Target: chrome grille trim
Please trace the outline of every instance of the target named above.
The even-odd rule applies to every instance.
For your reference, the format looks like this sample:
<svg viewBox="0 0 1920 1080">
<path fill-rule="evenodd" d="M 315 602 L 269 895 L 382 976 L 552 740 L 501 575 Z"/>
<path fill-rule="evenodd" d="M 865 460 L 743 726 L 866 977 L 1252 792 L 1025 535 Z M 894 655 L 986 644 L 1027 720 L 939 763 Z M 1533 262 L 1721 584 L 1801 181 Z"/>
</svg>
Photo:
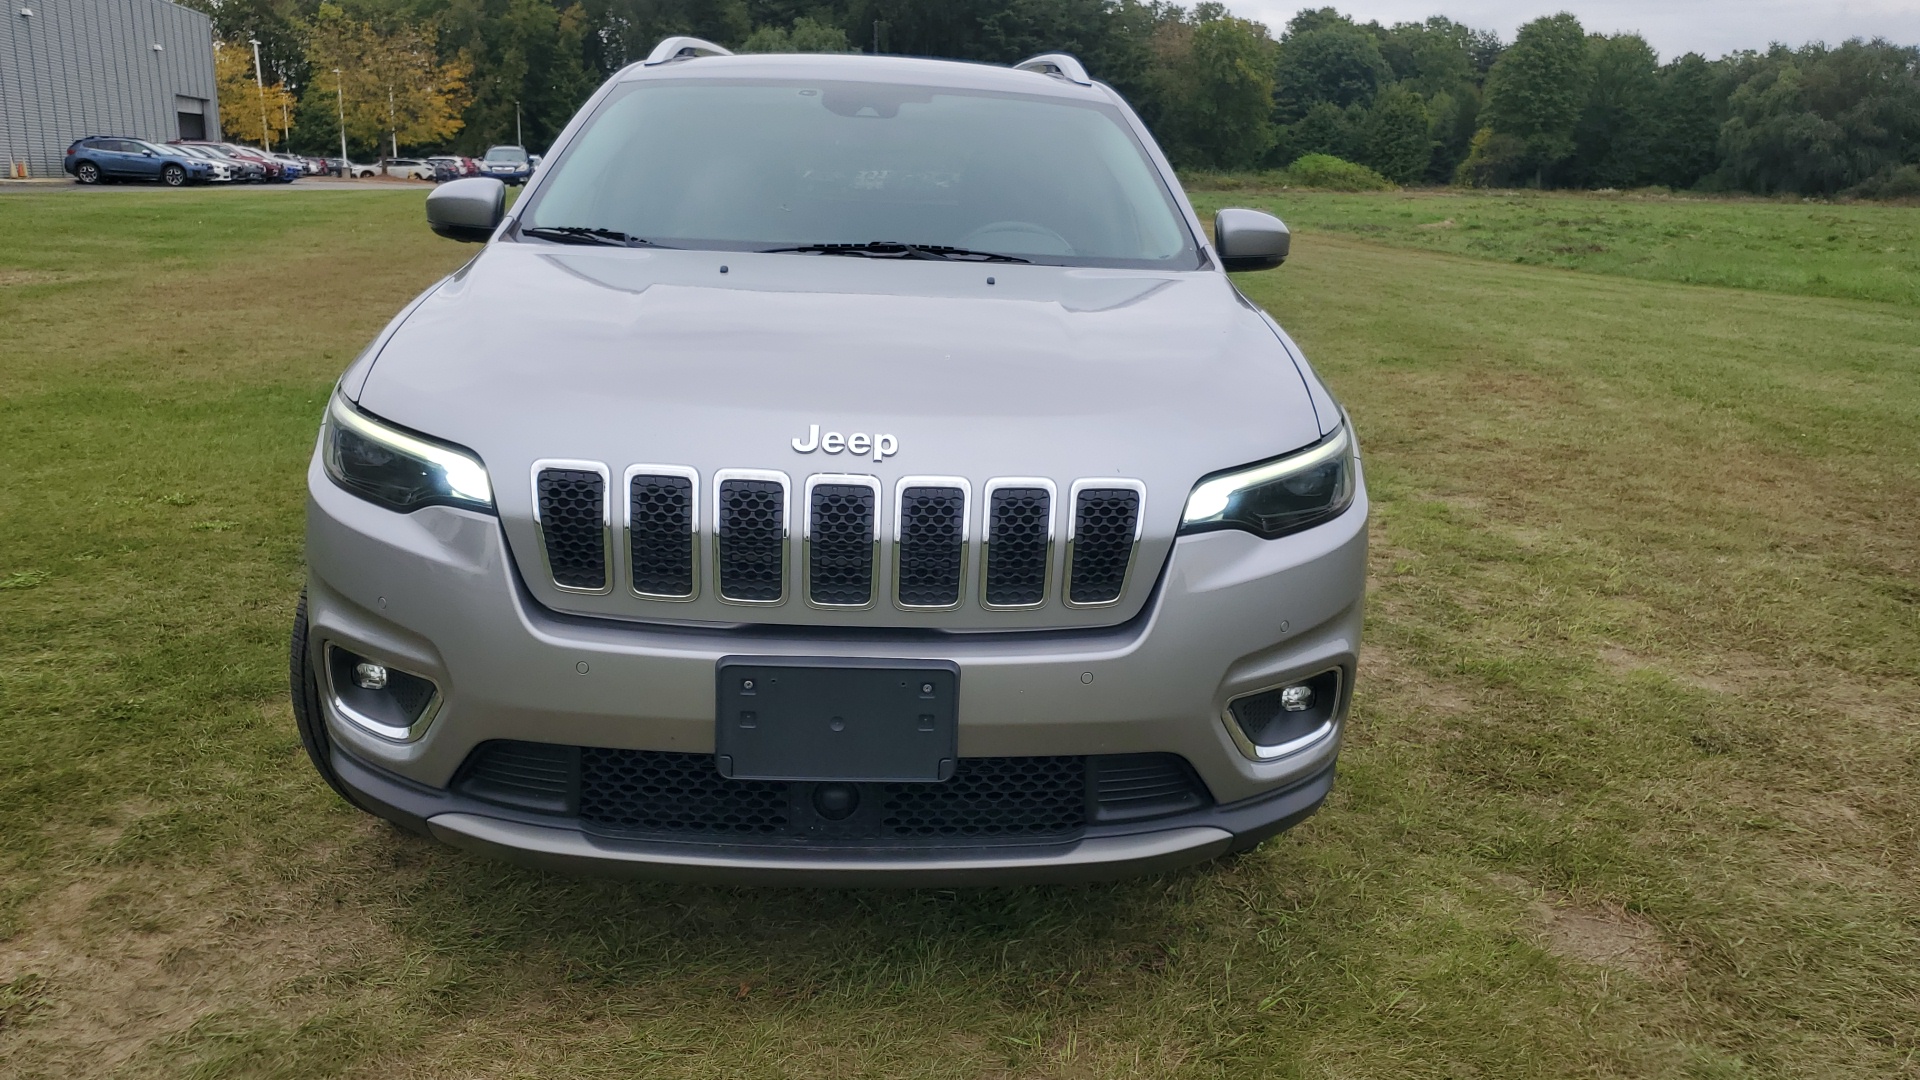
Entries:
<svg viewBox="0 0 1920 1080">
<path fill-rule="evenodd" d="M 605 595 L 611 593 L 615 562 L 610 511 L 610 476 L 608 467 L 601 462 L 573 459 L 541 459 L 534 462 L 531 469 L 532 502 L 536 537 L 541 555 L 543 567 L 551 584 L 563 592 L 582 595 Z M 563 584 L 556 575 L 548 534 L 548 521 L 544 508 L 546 500 L 542 490 L 542 476 L 548 471 L 561 472 L 587 472 L 597 474 L 600 480 L 600 539 L 602 579 L 598 587 Z"/>
<path fill-rule="evenodd" d="M 805 525 L 802 531 L 802 581 L 806 602 L 810 607 L 835 610 L 865 610 L 875 606 L 880 576 L 880 523 L 883 513 L 881 483 L 871 475 L 843 474 L 813 474 L 806 479 L 803 491 Z M 862 603 L 831 603 L 815 598 L 815 546 L 818 533 L 815 499 L 816 490 L 823 486 L 862 487 L 870 492 L 872 501 L 865 541 L 867 562 L 867 598 Z"/>
<path fill-rule="evenodd" d="M 988 610 L 1031 610 L 1045 606 L 1054 582 L 1054 546 L 1058 502 L 1056 485 L 1050 479 L 1034 477 L 1003 477 L 987 480 L 982 495 L 980 597 L 981 608 Z M 1045 491 L 1048 503 L 1046 536 L 1042 556 L 1043 561 L 1039 597 L 1036 601 L 1010 604 L 993 602 L 991 596 L 994 588 L 995 554 L 993 539 L 997 518 L 993 496 L 1002 489 L 1040 489 Z"/>
<path fill-rule="evenodd" d="M 893 509 L 892 594 L 895 607 L 905 611 L 946 611 L 958 609 L 966 599 L 967 569 L 969 561 L 973 505 L 972 485 L 966 478 L 947 476 L 906 476 L 896 481 Z M 908 558 L 905 539 L 905 517 L 908 491 L 916 488 L 956 490 L 961 494 L 961 508 L 958 524 L 958 563 L 952 603 L 938 605 L 909 604 L 902 597 L 902 571 Z"/>
<path fill-rule="evenodd" d="M 714 473 L 713 558 L 716 595 L 722 602 L 745 606 L 771 607 L 785 604 L 790 593 L 787 584 L 792 513 L 790 480 L 785 472 L 753 469 L 721 469 Z M 756 481 L 778 485 L 782 497 L 778 525 L 779 541 L 778 596 L 770 599 L 743 598 L 728 593 L 726 577 L 728 537 L 725 532 L 728 519 L 726 504 L 731 481 Z"/>
<path fill-rule="evenodd" d="M 1131 576 L 1143 531 L 1146 509 L 1146 492 L 1144 482 L 1123 478 L 1082 478 L 1072 483 L 1065 513 L 1066 519 L 1065 573 L 1061 593 L 1062 602 L 1070 608 L 1085 609 L 1108 607 L 1118 604 L 1126 595 L 1131 583 Z M 1074 599 L 1074 578 L 1077 528 L 1081 514 L 1081 501 L 1084 494 L 1098 491 L 1133 491 L 1137 497 L 1131 541 L 1120 583 L 1113 596 L 1107 599 L 1081 602 Z"/>
<path fill-rule="evenodd" d="M 691 602 L 699 596 L 701 576 L 701 517 L 699 513 L 701 491 L 699 473 L 691 467 L 653 464 L 635 464 L 624 471 L 621 488 L 625 512 L 623 527 L 625 532 L 624 545 L 629 588 L 633 595 L 645 599 L 673 602 Z M 675 594 L 647 592 L 640 588 L 640 576 L 634 549 L 633 483 L 636 478 L 645 476 L 675 477 L 687 480 L 689 484 L 687 507 L 688 529 L 689 589 L 685 593 Z"/>
</svg>

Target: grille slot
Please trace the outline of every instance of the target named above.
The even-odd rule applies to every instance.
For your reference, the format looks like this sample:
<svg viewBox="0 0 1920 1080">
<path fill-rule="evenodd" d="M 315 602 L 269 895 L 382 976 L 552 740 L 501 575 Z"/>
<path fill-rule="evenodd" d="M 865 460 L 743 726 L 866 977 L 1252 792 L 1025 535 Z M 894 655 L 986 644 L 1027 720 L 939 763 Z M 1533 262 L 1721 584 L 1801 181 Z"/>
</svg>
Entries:
<svg viewBox="0 0 1920 1080">
<path fill-rule="evenodd" d="M 1142 494 L 1136 487 L 1076 487 L 1073 519 L 1068 538 L 1069 558 L 1067 601 L 1072 605 L 1091 606 L 1110 604 L 1121 598 L 1138 538 Z"/>
<path fill-rule="evenodd" d="M 1095 819 L 1101 822 L 1140 820 L 1198 809 L 1210 801 L 1205 789 L 1184 759 L 1174 754 L 1109 755 L 1090 758 L 1088 766 L 1095 805 Z"/>
<path fill-rule="evenodd" d="M 749 603 L 779 603 L 785 597 L 786 523 L 786 485 L 783 479 L 752 477 L 720 478 L 717 487 L 716 540 L 719 593 L 724 600 Z"/>
<path fill-rule="evenodd" d="M 899 524 L 896 554 L 897 602 L 905 608 L 952 608 L 960 603 L 965 550 L 966 490 L 959 486 L 904 486 L 899 493 Z"/>
<path fill-rule="evenodd" d="M 473 752 L 454 787 L 464 794 L 487 801 L 549 813 L 566 813 L 570 808 L 578 750 L 568 746 L 506 740 L 485 742 Z"/>
<path fill-rule="evenodd" d="M 961 758 L 953 778 L 941 784 L 884 784 L 883 827 L 897 836 L 936 838 L 1015 836 L 1071 833 L 1083 827 L 1086 819 L 1085 759 L 1079 757 Z"/>
<path fill-rule="evenodd" d="M 711 754 L 700 754 L 585 748 L 581 750 L 580 817 L 584 822 L 618 832 L 755 836 L 774 836 L 786 832 L 790 824 L 787 783 L 730 779 L 719 775 Z"/>
<path fill-rule="evenodd" d="M 584 467 L 543 467 L 536 473 L 536 496 L 541 536 L 550 575 L 555 584 L 563 589 L 586 592 L 608 591 L 607 554 L 606 474 Z"/>
<path fill-rule="evenodd" d="M 652 473 L 635 473 L 629 477 L 629 529 L 628 540 L 633 590 L 640 595 L 668 599 L 691 599 L 696 592 L 695 543 L 695 497 L 693 480 L 689 476 Z"/>
<path fill-rule="evenodd" d="M 985 605 L 993 608 L 1034 607 L 1045 602 L 1051 544 L 1051 489 L 1039 486 L 1009 486 L 989 487 L 983 584 Z"/>
<path fill-rule="evenodd" d="M 822 480 L 816 478 L 808 482 L 807 597 L 814 605 L 838 607 L 864 607 L 872 603 L 878 494 L 877 484 L 869 480 Z"/>
</svg>

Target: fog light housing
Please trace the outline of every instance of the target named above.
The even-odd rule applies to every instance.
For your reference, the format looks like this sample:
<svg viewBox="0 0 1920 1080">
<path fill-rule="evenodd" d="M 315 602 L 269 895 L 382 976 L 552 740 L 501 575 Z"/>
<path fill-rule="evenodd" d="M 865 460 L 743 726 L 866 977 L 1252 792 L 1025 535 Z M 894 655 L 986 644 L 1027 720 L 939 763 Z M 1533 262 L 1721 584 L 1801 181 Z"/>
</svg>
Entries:
<svg viewBox="0 0 1920 1080">
<path fill-rule="evenodd" d="M 1314 746 L 1332 734 L 1341 688 L 1342 670 L 1336 667 L 1302 679 L 1233 699 L 1229 704 L 1229 728 L 1243 752 L 1259 760 L 1273 760 Z"/>
<path fill-rule="evenodd" d="M 327 687 L 334 711 L 354 725 L 383 738 L 402 742 L 417 739 L 437 712 L 441 698 L 437 686 L 429 679 L 409 673 L 330 643 L 326 648 Z"/>
</svg>

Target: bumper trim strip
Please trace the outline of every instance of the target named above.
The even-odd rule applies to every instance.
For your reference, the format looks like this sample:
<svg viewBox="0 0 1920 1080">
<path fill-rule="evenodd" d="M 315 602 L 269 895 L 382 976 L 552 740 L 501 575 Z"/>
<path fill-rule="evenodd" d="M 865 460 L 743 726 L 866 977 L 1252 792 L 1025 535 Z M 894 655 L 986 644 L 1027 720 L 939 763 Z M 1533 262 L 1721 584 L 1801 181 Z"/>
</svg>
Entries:
<svg viewBox="0 0 1920 1080">
<path fill-rule="evenodd" d="M 1218 857 L 1232 846 L 1234 835 L 1218 827 L 1192 826 L 1127 836 L 1091 837 L 1067 844 L 1021 848 L 838 857 L 813 853 L 743 850 L 737 854 L 690 844 L 604 841 L 574 829 L 554 828 L 461 812 L 448 812 L 426 819 L 433 836 L 459 848 L 543 869 L 747 884 L 846 886 L 887 885 L 910 887 L 965 885 L 992 883 L 1093 881 L 1162 871 Z"/>
</svg>

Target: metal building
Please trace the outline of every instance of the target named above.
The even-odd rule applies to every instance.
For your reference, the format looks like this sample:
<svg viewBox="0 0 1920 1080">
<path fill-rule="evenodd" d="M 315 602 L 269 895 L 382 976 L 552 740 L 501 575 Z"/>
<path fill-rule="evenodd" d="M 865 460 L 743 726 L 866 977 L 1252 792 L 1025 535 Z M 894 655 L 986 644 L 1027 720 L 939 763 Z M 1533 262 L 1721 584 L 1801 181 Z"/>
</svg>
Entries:
<svg viewBox="0 0 1920 1080">
<path fill-rule="evenodd" d="M 31 177 L 61 176 L 64 150 L 75 139 L 88 134 L 123 135 L 160 141 L 182 138 L 219 138 L 211 19 L 205 14 L 165 0 L 4 0 L 4 21 L 0 21 L 0 149 L 6 165 L 24 165 Z"/>
</svg>

